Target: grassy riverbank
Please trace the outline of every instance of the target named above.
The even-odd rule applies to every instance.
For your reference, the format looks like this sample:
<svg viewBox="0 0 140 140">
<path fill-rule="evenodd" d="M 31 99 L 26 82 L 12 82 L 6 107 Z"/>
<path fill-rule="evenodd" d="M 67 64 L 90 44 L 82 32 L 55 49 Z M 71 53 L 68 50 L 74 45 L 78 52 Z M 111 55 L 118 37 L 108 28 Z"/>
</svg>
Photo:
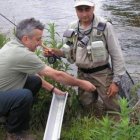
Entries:
<svg viewBox="0 0 140 140">
<path fill-rule="evenodd" d="M 138 140 L 140 137 L 140 125 L 139 123 L 140 115 L 138 111 L 131 110 L 128 106 L 128 102 L 124 99 L 120 100 L 119 105 L 120 103 L 121 109 L 121 113 L 111 113 L 104 115 L 104 116 L 97 119 L 94 115 L 94 110 L 91 110 L 91 112 L 85 111 L 82 109 L 77 99 L 76 92 L 76 90 L 70 87 L 63 86 L 60 84 L 50 79 L 46 78 L 45 79 L 57 87 L 64 91 L 68 91 L 71 95 L 68 99 L 64 117 L 61 136 L 61 140 Z M 31 114 L 31 119 L 30 123 L 31 129 L 30 127 L 30 132 L 36 134 L 38 138 L 36 139 L 38 140 L 42 140 L 43 138 L 44 133 L 48 114 L 52 96 L 49 92 L 47 92 L 42 89 L 39 94 L 38 96 L 38 100 L 36 102 L 33 106 Z M 62 47 L 62 42 L 57 34 L 55 34 L 55 24 L 49 24 L 49 28 L 48 31 L 49 35 L 45 42 L 49 47 L 60 48 Z M 49 65 L 55 69 L 61 70 L 63 71 L 67 71 L 71 70 L 70 65 L 66 62 L 59 60 L 55 63 L 50 65 L 48 62 L 48 59 L 43 57 L 41 48 L 36 51 L 36 54 L 48 65 Z M 0 140 L 4 140 L 5 133 L 5 129 L 1 126 L 0 131 Z M 2 47 L 3 44 L 8 40 L 2 34 L 2 38 L 0 35 L 0 46 Z M 134 112 L 136 113 L 131 113 Z"/>
</svg>

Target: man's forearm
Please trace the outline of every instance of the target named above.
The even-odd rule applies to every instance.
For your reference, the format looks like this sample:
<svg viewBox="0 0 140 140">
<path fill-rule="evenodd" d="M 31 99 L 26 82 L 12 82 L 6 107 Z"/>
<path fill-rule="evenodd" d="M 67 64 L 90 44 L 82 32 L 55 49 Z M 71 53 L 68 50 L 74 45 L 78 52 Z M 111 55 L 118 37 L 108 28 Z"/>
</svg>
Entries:
<svg viewBox="0 0 140 140">
<path fill-rule="evenodd" d="M 39 72 L 40 75 L 47 76 L 55 80 L 56 81 L 61 83 L 65 85 L 76 86 L 77 86 L 87 91 L 92 91 L 96 89 L 96 88 L 93 84 L 88 81 L 83 80 L 79 79 L 76 78 L 62 71 L 59 71 L 52 68 L 48 66 L 46 66 L 43 70 Z"/>
<path fill-rule="evenodd" d="M 78 86 L 82 83 L 82 80 L 76 78 L 70 75 L 65 72 L 61 71 L 58 71 L 48 66 L 47 66 L 38 74 L 41 76 L 47 76 L 55 80 L 56 81 L 61 83 L 65 85 Z"/>
<path fill-rule="evenodd" d="M 61 71 L 60 70 L 55 78 L 55 80 L 63 84 L 74 86 L 80 86 L 82 84 L 82 80 L 76 78 L 64 72 Z"/>
<path fill-rule="evenodd" d="M 88 81 L 75 78 L 76 77 L 71 76 L 68 74 L 64 72 L 60 72 L 59 70 L 59 74 L 55 77 L 55 80 L 61 83 L 73 86 L 77 86 L 89 92 L 91 92 L 95 90 L 96 90 L 96 88 L 93 84 Z"/>
</svg>

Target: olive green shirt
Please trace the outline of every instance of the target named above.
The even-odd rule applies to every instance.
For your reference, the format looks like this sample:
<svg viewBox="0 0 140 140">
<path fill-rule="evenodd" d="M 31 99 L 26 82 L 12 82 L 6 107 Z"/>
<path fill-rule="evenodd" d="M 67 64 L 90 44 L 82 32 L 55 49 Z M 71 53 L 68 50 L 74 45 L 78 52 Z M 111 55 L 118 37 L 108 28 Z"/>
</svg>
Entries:
<svg viewBox="0 0 140 140">
<path fill-rule="evenodd" d="M 40 59 L 34 52 L 29 51 L 29 49 L 22 44 L 19 40 L 15 39 L 13 40 L 12 40 L 3 46 L 0 50 L 0 87 L 0 91 L 5 91 L 15 89 L 23 88 L 23 85 L 24 87 L 28 75 L 33 75 L 37 73 L 42 70 L 45 66 L 45 65 Z"/>
</svg>

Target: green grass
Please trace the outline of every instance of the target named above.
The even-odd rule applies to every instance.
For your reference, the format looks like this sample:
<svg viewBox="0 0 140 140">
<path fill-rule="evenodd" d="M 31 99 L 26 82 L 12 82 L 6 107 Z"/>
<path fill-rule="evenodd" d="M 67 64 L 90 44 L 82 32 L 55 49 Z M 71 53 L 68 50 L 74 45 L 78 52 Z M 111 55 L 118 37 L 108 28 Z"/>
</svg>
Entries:
<svg viewBox="0 0 140 140">
<path fill-rule="evenodd" d="M 103 119 L 97 119 L 93 117 L 88 117 L 74 118 L 69 122 L 63 125 L 61 140 L 103 140 L 138 140 L 140 137 L 140 126 L 139 124 L 135 124 L 132 122 L 131 121 L 130 115 L 132 110 L 126 106 L 128 106 L 128 101 L 127 103 L 126 99 L 121 99 L 119 104 L 121 105 L 121 113 L 115 113 L 114 111 L 114 115 L 109 115 L 104 116 Z M 118 116 L 120 118 L 115 119 L 111 116 L 116 116 L 114 117 Z"/>
<path fill-rule="evenodd" d="M 0 33 L 0 48 L 4 47 L 3 46 L 8 40 L 5 35 Z"/>
</svg>

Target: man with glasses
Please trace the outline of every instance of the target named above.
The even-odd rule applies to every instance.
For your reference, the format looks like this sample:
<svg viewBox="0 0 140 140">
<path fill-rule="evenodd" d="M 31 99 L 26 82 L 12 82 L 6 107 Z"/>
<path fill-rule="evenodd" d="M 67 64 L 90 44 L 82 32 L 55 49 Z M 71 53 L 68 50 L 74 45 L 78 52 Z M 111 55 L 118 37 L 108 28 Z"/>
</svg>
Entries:
<svg viewBox="0 0 140 140">
<path fill-rule="evenodd" d="M 116 101 L 118 100 L 118 95 L 119 89 L 120 79 L 125 72 L 125 68 L 124 61 L 120 45 L 116 36 L 115 35 L 113 27 L 111 23 L 102 18 L 97 16 L 94 12 L 95 8 L 95 5 L 92 0 L 75 0 L 74 6 L 78 17 L 78 21 L 72 23 L 68 26 L 68 30 L 64 33 L 64 37 L 66 37 L 66 43 L 61 50 L 51 49 L 47 49 L 44 51 L 46 56 L 51 55 L 55 55 L 67 58 L 71 63 L 75 63 L 78 68 L 78 77 L 87 80 L 91 82 L 96 86 L 97 90 L 93 92 L 86 92 L 80 89 L 78 93 L 80 103 L 87 108 L 95 107 L 99 108 L 100 104 L 105 110 L 120 111 L 120 108 Z M 112 68 L 110 67 L 109 62 L 109 57 L 111 58 Z"/>
</svg>

